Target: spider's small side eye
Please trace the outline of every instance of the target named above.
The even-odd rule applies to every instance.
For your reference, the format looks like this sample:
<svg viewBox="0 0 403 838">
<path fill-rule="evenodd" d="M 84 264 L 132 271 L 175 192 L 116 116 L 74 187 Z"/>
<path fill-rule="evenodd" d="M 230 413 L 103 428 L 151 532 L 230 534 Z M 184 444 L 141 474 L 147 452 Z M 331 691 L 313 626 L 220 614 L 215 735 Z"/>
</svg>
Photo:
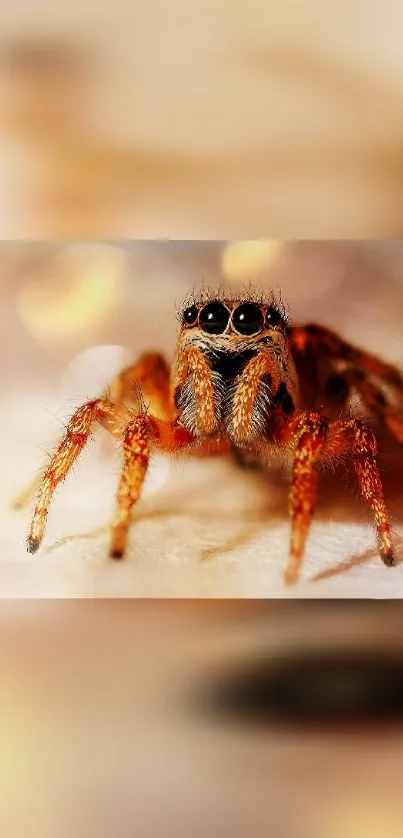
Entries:
<svg viewBox="0 0 403 838">
<path fill-rule="evenodd" d="M 196 324 L 198 316 L 198 309 L 196 304 L 185 309 L 183 313 L 183 321 L 184 325 L 188 326 L 192 326 Z"/>
<path fill-rule="evenodd" d="M 270 327 L 275 328 L 282 323 L 282 317 L 279 311 L 275 307 L 271 306 L 267 309 L 266 316 L 266 324 Z"/>
</svg>

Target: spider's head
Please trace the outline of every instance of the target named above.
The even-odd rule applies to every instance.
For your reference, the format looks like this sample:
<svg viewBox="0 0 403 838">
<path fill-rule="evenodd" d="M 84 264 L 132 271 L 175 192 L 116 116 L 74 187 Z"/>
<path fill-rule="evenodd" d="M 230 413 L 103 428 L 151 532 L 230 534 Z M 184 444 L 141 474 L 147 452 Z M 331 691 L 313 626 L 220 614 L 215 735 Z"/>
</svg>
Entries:
<svg viewBox="0 0 403 838">
<path fill-rule="evenodd" d="M 187 301 L 180 310 L 181 338 L 183 343 L 192 343 L 207 351 L 212 350 L 236 352 L 248 345 L 258 344 L 265 345 L 276 341 L 276 334 L 286 332 L 288 324 L 288 316 L 284 306 L 272 301 L 266 301 L 262 298 L 228 298 L 218 295 L 203 299 Z"/>
<path fill-rule="evenodd" d="M 251 443 L 264 432 L 270 411 L 279 408 L 288 414 L 294 410 L 298 396 L 298 384 L 291 354 L 288 332 L 288 317 L 284 306 L 273 300 L 248 296 L 230 298 L 222 293 L 193 299 L 182 306 L 179 317 L 181 325 L 174 375 L 175 404 L 181 415 L 182 422 L 196 437 L 209 436 L 224 427 L 233 442 L 238 445 Z"/>
</svg>

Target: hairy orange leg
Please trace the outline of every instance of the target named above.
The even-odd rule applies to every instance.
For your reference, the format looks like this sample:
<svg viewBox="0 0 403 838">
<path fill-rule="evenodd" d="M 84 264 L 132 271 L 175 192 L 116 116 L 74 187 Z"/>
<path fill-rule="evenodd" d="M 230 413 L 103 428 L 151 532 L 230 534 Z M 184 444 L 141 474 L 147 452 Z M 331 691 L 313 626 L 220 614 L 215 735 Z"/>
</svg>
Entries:
<svg viewBox="0 0 403 838">
<path fill-rule="evenodd" d="M 317 413 L 306 413 L 294 418 L 282 432 L 283 442 L 294 447 L 294 458 L 292 484 L 290 495 L 290 512 L 292 524 L 290 555 L 285 574 L 285 581 L 290 584 L 297 580 L 312 516 L 315 508 L 317 489 L 317 465 L 320 459 L 336 459 L 347 453 L 351 453 L 362 497 L 372 513 L 375 522 L 381 558 L 386 565 L 393 566 L 395 562 L 394 558 L 389 517 L 384 500 L 383 491 L 377 460 L 377 447 L 374 435 L 368 426 L 360 420 L 349 419 L 336 421 L 330 425 L 324 417 Z"/>
<path fill-rule="evenodd" d="M 171 400 L 170 385 L 170 367 L 161 353 L 146 353 L 141 355 L 137 362 L 129 366 L 116 376 L 108 389 L 108 398 L 112 401 L 138 404 L 139 394 L 152 402 L 152 412 L 163 418 L 169 419 L 174 418 L 174 408 Z"/>
<path fill-rule="evenodd" d="M 128 413 L 123 407 L 101 399 L 97 399 L 89 402 L 78 409 L 70 420 L 65 434 L 51 458 L 49 464 L 41 473 L 41 480 L 36 500 L 36 504 L 31 524 L 28 540 L 28 550 L 32 553 L 36 552 L 40 545 L 44 534 L 49 507 L 54 493 L 58 485 L 63 481 L 81 453 L 90 436 L 94 423 L 102 424 L 115 436 L 120 436 L 128 422 Z"/>
<path fill-rule="evenodd" d="M 291 518 L 291 539 L 289 560 L 285 573 L 285 580 L 288 585 L 297 581 L 308 533 L 316 503 L 317 487 L 317 464 L 322 452 L 327 430 L 327 423 L 323 416 L 318 413 L 305 413 L 293 418 L 285 430 L 283 441 L 294 449 L 292 480 L 289 501 L 289 510 Z"/>
<path fill-rule="evenodd" d="M 192 443 L 193 437 L 174 422 L 169 422 L 148 416 L 142 415 L 130 420 L 126 407 L 99 399 L 88 403 L 77 410 L 69 422 L 66 432 L 43 474 L 28 539 L 28 550 L 32 553 L 36 552 L 42 541 L 51 500 L 58 485 L 64 480 L 88 441 L 94 426 L 97 423 L 103 426 L 114 436 L 123 440 L 124 463 L 117 496 L 117 510 L 112 532 L 111 555 L 118 558 L 123 555 L 133 504 L 138 500 L 148 465 L 151 441 L 157 448 L 166 451 L 176 451 Z"/>
<path fill-rule="evenodd" d="M 152 447 L 168 452 L 176 452 L 189 445 L 193 442 L 193 437 L 185 430 L 177 426 L 175 422 L 167 422 L 148 416 L 141 416 L 130 422 L 125 431 L 123 443 L 124 462 L 117 494 L 117 508 L 114 522 L 112 526 L 112 534 L 110 552 L 111 558 L 122 558 L 125 551 L 133 506 L 138 501 L 143 483 L 147 472 Z"/>
<path fill-rule="evenodd" d="M 392 542 L 391 527 L 388 512 L 385 504 L 382 484 L 377 461 L 377 443 L 373 432 L 362 420 L 346 419 L 333 423 L 330 429 L 328 441 L 329 454 L 332 454 L 332 447 L 336 456 L 348 451 L 352 452 L 353 462 L 361 495 L 372 514 L 375 522 L 380 553 L 383 562 L 388 566 L 395 566 L 395 560 Z"/>
<path fill-rule="evenodd" d="M 170 368 L 163 356 L 158 353 L 144 353 L 137 362 L 124 369 L 120 374 L 116 376 L 102 398 L 106 402 L 133 404 L 139 412 L 143 396 L 152 401 L 153 409 L 162 418 L 173 419 L 175 411 L 172 405 L 170 395 Z M 14 509 L 19 510 L 23 509 L 40 487 L 43 476 L 42 471 L 12 500 L 11 504 Z M 96 420 L 106 428 L 108 421 L 108 416 L 99 414 Z"/>
</svg>

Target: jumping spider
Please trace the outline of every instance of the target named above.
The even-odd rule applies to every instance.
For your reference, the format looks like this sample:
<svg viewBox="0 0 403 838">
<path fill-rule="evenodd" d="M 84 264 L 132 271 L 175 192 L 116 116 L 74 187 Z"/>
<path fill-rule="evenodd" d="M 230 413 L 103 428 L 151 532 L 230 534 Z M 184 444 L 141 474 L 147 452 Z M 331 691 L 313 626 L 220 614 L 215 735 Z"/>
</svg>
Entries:
<svg viewBox="0 0 403 838">
<path fill-rule="evenodd" d="M 355 391 L 370 416 L 403 443 L 403 378 L 396 368 L 342 340 L 336 333 L 320 325 L 291 326 L 285 307 L 274 300 L 250 295 L 242 298 L 202 293 L 199 297 L 185 302 L 179 314 L 181 324 L 175 360 L 171 370 L 162 355 L 148 352 L 116 378 L 107 395 L 84 404 L 74 414 L 59 445 L 45 470 L 36 479 L 38 491 L 28 542 L 28 552 L 35 553 L 40 546 L 53 493 L 78 458 L 97 423 L 122 441 L 124 461 L 117 494 L 117 507 L 111 534 L 110 557 L 123 558 L 134 504 L 138 501 L 152 451 L 191 454 L 236 453 L 267 462 L 275 451 L 281 451 L 293 461 L 289 506 L 291 521 L 291 545 L 285 579 L 289 584 L 297 579 L 315 503 L 319 462 L 329 463 L 348 454 L 352 458 L 360 491 L 374 518 L 381 558 L 388 567 L 395 564 L 390 528 L 377 461 L 377 443 L 373 432 L 362 418 L 352 418 L 350 397 Z M 153 415 L 139 408 L 138 390 L 156 406 Z"/>
</svg>

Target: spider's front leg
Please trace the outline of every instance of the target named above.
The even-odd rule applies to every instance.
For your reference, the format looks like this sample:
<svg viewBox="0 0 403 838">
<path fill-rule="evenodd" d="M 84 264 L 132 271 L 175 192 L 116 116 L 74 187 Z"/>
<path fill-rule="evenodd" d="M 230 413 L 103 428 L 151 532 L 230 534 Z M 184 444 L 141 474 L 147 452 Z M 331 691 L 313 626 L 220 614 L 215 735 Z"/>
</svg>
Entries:
<svg viewBox="0 0 403 838">
<path fill-rule="evenodd" d="M 49 509 L 53 495 L 59 484 L 63 481 L 85 447 L 96 424 L 102 425 L 114 436 L 121 437 L 128 422 L 128 411 L 124 407 L 102 399 L 96 399 L 85 404 L 76 411 L 68 423 L 65 434 L 52 456 L 46 468 L 40 472 L 36 503 L 27 544 L 29 552 L 34 553 L 38 550 L 43 538 Z"/>
<path fill-rule="evenodd" d="M 142 415 L 129 423 L 124 433 L 123 446 L 124 462 L 117 494 L 117 506 L 115 518 L 112 528 L 110 554 L 111 558 L 120 559 L 124 555 L 133 506 L 138 501 L 149 463 L 151 449 L 155 447 L 162 451 L 174 453 L 193 443 L 193 436 L 174 421 L 167 422 L 154 417 Z"/>
<path fill-rule="evenodd" d="M 139 413 L 144 398 L 151 401 L 153 414 L 167 420 L 174 418 L 175 410 L 171 400 L 170 383 L 170 367 L 163 355 L 159 353 L 147 352 L 140 356 L 136 362 L 127 367 L 114 378 L 102 397 L 103 402 L 127 404 Z M 28 504 L 32 497 L 40 488 L 43 478 L 44 472 L 40 472 L 34 478 L 12 501 L 11 506 L 16 510 L 21 510 Z M 100 413 L 97 418 L 100 423 L 113 433 L 113 429 L 110 423 L 110 415 Z M 117 427 L 118 436 L 120 431 Z"/>
<path fill-rule="evenodd" d="M 48 514 L 52 498 L 57 487 L 65 478 L 87 443 L 96 424 L 103 425 L 113 436 L 123 439 L 124 461 L 122 474 L 119 486 L 116 518 L 112 532 L 111 556 L 119 557 L 123 555 L 132 507 L 139 496 L 146 472 L 152 443 L 163 450 L 168 451 L 178 450 L 191 442 L 193 437 L 173 422 L 163 421 L 144 414 L 132 418 L 125 407 L 102 399 L 97 399 L 86 404 L 77 410 L 69 422 L 66 432 L 42 475 L 27 544 L 29 552 L 36 553 L 43 539 Z"/>
<path fill-rule="evenodd" d="M 328 421 L 319 413 L 310 412 L 294 416 L 282 430 L 282 442 L 293 450 L 293 459 L 292 482 L 289 499 L 289 510 L 291 518 L 291 539 L 289 560 L 285 573 L 285 580 L 287 584 L 293 583 L 298 579 L 300 567 L 310 526 L 316 503 L 318 474 L 317 465 L 322 453 L 328 430 Z"/>
<path fill-rule="evenodd" d="M 392 543 L 390 522 L 384 500 L 383 491 L 377 460 L 377 445 L 373 432 L 363 421 L 350 419 L 336 421 L 331 424 L 320 413 L 304 413 L 292 418 L 281 432 L 283 442 L 293 448 L 294 454 L 292 481 L 290 496 L 290 512 L 292 523 L 291 544 L 289 561 L 285 574 L 285 581 L 290 584 L 297 580 L 310 524 L 316 503 L 317 485 L 317 467 L 320 459 L 328 460 L 337 459 L 346 454 L 351 454 L 361 494 L 364 501 L 371 510 L 376 526 L 381 557 L 386 566 L 393 566 L 395 562 Z"/>
</svg>

